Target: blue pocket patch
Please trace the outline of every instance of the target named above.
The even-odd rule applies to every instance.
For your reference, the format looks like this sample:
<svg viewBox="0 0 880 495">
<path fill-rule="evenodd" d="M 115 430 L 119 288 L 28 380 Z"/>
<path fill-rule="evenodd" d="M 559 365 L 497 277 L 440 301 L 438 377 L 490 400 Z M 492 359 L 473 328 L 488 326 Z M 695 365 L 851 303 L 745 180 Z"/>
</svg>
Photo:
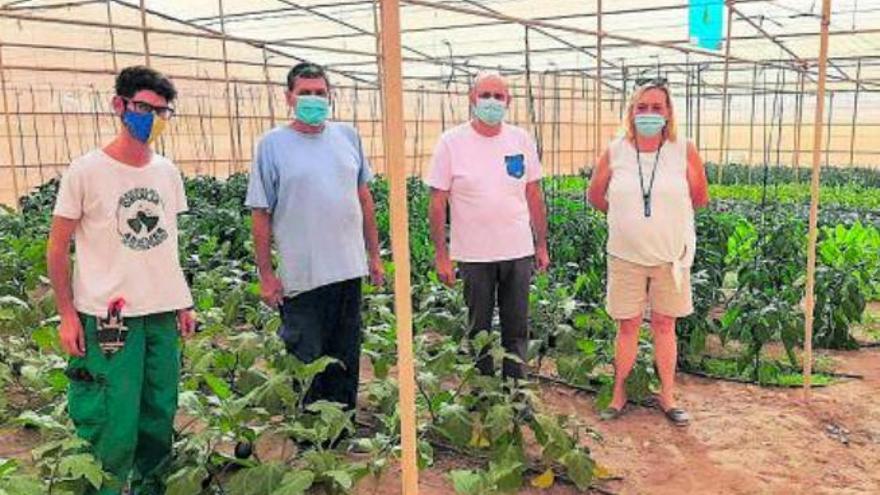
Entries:
<svg viewBox="0 0 880 495">
<path fill-rule="evenodd" d="M 505 161 L 507 174 L 512 177 L 517 179 L 522 178 L 525 172 L 525 163 L 523 154 L 518 154 L 516 155 L 511 155 L 505 156 Z"/>
</svg>

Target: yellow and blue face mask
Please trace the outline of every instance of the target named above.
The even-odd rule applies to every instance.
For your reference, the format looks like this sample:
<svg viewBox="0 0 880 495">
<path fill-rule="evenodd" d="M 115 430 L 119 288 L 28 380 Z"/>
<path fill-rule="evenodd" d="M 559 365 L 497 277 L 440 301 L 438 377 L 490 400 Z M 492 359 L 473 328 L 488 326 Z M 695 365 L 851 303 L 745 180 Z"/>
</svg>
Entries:
<svg viewBox="0 0 880 495">
<path fill-rule="evenodd" d="M 140 113 L 127 110 L 122 114 L 122 121 L 132 136 L 137 140 L 146 144 L 150 144 L 161 134 L 165 127 L 166 122 L 164 119 L 158 118 L 154 112 Z"/>
</svg>

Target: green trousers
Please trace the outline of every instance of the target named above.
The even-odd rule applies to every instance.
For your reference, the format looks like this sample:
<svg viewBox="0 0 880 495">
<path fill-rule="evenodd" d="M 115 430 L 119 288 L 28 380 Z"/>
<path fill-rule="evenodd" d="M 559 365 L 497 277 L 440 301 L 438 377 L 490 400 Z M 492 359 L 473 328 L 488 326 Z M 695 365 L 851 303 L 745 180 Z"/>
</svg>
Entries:
<svg viewBox="0 0 880 495">
<path fill-rule="evenodd" d="M 94 454 L 102 463 L 104 470 L 114 475 L 117 488 L 102 488 L 99 495 L 117 495 L 132 474 L 132 495 L 160 495 L 164 493 L 165 469 L 170 461 L 174 418 L 177 408 L 180 356 L 176 314 L 170 312 L 124 319 L 129 330 L 124 347 L 112 355 L 106 356 L 101 352 L 96 339 L 97 321 L 95 317 L 80 315 L 85 333 L 86 357 L 72 357 L 69 363 L 68 411 L 79 436 L 91 442 Z"/>
</svg>

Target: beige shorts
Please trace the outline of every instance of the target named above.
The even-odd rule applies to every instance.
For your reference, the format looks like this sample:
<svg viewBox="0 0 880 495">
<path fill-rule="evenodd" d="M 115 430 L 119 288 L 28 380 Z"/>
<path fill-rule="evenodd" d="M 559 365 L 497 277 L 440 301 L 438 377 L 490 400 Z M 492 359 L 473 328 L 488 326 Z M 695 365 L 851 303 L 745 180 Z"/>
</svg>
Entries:
<svg viewBox="0 0 880 495">
<path fill-rule="evenodd" d="M 609 255 L 608 256 L 607 300 L 605 309 L 613 319 L 629 319 L 643 315 L 647 307 L 663 315 L 677 318 L 687 316 L 693 312 L 692 292 L 690 281 L 690 273 L 686 272 L 682 278 L 680 288 L 676 287 L 671 263 L 657 266 L 643 266 Z"/>
</svg>

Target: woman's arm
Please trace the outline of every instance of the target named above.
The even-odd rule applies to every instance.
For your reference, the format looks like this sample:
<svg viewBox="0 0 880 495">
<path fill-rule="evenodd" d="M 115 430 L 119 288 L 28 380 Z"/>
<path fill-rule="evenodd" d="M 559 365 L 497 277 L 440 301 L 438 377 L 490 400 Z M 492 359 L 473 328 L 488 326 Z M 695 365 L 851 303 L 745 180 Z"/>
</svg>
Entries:
<svg viewBox="0 0 880 495">
<path fill-rule="evenodd" d="M 693 206 L 697 208 L 707 207 L 709 201 L 708 182 L 706 176 L 704 165 L 699 153 L 693 143 L 689 142 L 687 153 L 687 179 Z"/>
<path fill-rule="evenodd" d="M 608 212 L 608 204 L 606 194 L 611 177 L 610 160 L 610 153 L 606 150 L 602 155 L 593 172 L 589 187 L 587 193 L 587 199 L 593 206 L 604 213 Z"/>
</svg>

